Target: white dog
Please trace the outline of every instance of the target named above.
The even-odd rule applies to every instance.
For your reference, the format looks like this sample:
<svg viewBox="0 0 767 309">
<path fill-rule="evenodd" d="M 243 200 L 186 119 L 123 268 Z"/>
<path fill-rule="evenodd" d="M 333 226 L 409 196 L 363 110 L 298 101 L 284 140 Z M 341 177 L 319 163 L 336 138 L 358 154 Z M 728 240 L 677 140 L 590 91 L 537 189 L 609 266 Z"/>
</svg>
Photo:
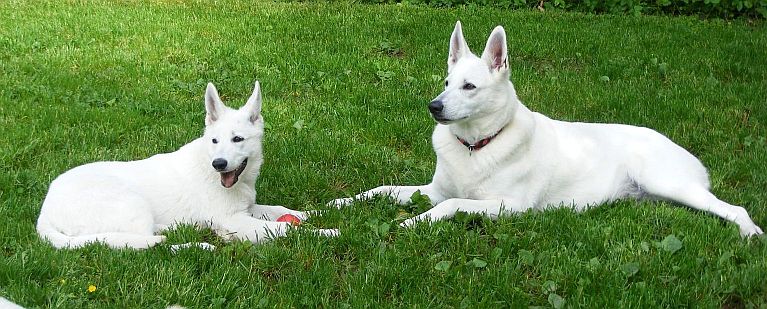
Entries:
<svg viewBox="0 0 767 309">
<path fill-rule="evenodd" d="M 753 222 L 744 208 L 725 203 L 709 192 L 708 176 L 704 167 L 694 156 L 659 133 L 650 129 L 626 125 L 577 123 L 557 121 L 529 110 L 520 102 L 510 81 L 505 31 L 501 26 L 496 27 L 490 35 L 481 58 L 470 52 L 458 21 L 451 36 L 448 59 L 448 75 L 445 81 L 445 90 L 429 104 L 430 113 L 438 123 L 432 138 L 437 157 L 436 170 L 431 183 L 423 186 L 382 186 L 350 198 L 338 199 L 330 203 L 339 206 L 349 204 L 355 199 L 365 199 L 377 194 L 389 195 L 399 203 L 406 203 L 414 192 L 419 191 L 428 196 L 435 206 L 428 211 L 403 222 L 402 226 L 410 226 L 420 220 L 439 220 L 451 217 L 458 211 L 485 214 L 493 219 L 505 212 L 523 212 L 529 209 L 568 206 L 581 210 L 587 207 L 623 198 L 658 198 L 674 201 L 696 209 L 707 211 L 737 224 L 743 237 L 762 234 L 762 230 Z"/>
<path fill-rule="evenodd" d="M 257 218 L 272 220 L 284 214 L 291 214 L 302 219 L 307 217 L 306 213 L 292 210 L 279 206 L 255 205 L 256 194 L 254 186 L 262 161 L 262 140 L 264 124 L 261 114 L 260 84 L 256 81 L 254 91 L 244 106 L 237 111 L 223 105 L 213 84 L 208 84 L 205 96 L 206 118 L 204 135 L 172 153 L 159 154 L 143 160 L 126 162 L 96 162 L 71 169 L 54 180 L 44 201 L 37 224 L 37 233 L 58 248 L 76 248 L 95 241 L 103 242 L 114 248 L 148 248 L 162 241 L 165 237 L 155 233 L 177 224 L 192 224 L 211 227 L 222 236 L 257 242 L 285 235 L 290 223 L 266 221 Z M 336 230 L 318 230 L 321 235 L 336 235 Z"/>
</svg>

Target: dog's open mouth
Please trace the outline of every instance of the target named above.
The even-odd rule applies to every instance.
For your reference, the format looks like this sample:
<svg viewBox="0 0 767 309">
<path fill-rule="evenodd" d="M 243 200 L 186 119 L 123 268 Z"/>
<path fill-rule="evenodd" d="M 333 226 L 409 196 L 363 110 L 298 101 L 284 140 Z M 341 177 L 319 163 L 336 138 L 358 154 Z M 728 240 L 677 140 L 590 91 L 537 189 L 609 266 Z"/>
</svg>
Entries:
<svg viewBox="0 0 767 309">
<path fill-rule="evenodd" d="M 247 165 L 248 159 L 246 158 L 237 168 L 231 171 L 227 172 L 220 172 L 221 178 L 221 183 L 225 188 L 229 188 L 233 186 L 238 180 L 238 178 L 242 172 L 243 172 Z"/>
</svg>

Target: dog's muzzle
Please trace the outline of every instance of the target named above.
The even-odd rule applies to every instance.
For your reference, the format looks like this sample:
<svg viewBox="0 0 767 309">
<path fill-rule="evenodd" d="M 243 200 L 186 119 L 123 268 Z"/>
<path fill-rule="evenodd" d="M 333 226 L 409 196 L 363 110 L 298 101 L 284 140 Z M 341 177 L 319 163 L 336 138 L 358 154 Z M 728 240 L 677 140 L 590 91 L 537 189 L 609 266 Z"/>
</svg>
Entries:
<svg viewBox="0 0 767 309">
<path fill-rule="evenodd" d="M 430 102 L 428 106 L 430 112 L 435 120 L 441 123 L 448 122 L 449 120 L 444 117 L 443 112 L 444 106 L 442 101 L 437 99 Z"/>
<path fill-rule="evenodd" d="M 228 164 L 227 160 L 220 158 L 216 158 L 218 159 L 213 160 L 212 164 L 216 171 L 220 173 L 221 179 L 221 183 L 225 188 L 229 188 L 233 186 L 238 180 L 240 175 L 245 169 L 247 165 L 248 159 L 244 159 L 238 167 L 230 171 L 225 171 Z"/>
</svg>

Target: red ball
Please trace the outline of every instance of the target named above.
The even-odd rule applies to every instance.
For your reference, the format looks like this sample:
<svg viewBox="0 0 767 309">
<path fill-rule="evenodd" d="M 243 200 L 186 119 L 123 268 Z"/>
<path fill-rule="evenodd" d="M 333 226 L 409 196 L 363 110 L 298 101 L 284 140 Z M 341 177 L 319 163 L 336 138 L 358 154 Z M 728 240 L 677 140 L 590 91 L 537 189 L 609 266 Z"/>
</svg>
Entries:
<svg viewBox="0 0 767 309">
<path fill-rule="evenodd" d="M 290 223 L 295 226 L 297 226 L 301 224 L 301 220 L 297 217 L 293 215 L 289 214 L 285 214 L 281 216 L 275 221 L 280 222 L 286 222 Z"/>
</svg>

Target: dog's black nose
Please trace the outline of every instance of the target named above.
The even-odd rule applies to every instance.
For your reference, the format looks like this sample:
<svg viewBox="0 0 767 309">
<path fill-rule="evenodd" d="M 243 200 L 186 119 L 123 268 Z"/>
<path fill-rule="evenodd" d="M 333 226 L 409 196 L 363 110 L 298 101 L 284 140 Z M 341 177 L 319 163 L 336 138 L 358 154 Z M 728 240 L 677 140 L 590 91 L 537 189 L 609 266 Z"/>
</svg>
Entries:
<svg viewBox="0 0 767 309">
<path fill-rule="evenodd" d="M 442 112 L 443 108 L 444 108 L 443 103 L 439 100 L 435 100 L 431 102 L 430 103 L 428 107 L 431 113 L 436 114 Z"/>
<path fill-rule="evenodd" d="M 226 160 L 222 158 L 217 158 L 212 161 L 212 165 L 215 169 L 220 171 L 224 169 L 225 169 L 228 164 L 227 160 Z"/>
</svg>

